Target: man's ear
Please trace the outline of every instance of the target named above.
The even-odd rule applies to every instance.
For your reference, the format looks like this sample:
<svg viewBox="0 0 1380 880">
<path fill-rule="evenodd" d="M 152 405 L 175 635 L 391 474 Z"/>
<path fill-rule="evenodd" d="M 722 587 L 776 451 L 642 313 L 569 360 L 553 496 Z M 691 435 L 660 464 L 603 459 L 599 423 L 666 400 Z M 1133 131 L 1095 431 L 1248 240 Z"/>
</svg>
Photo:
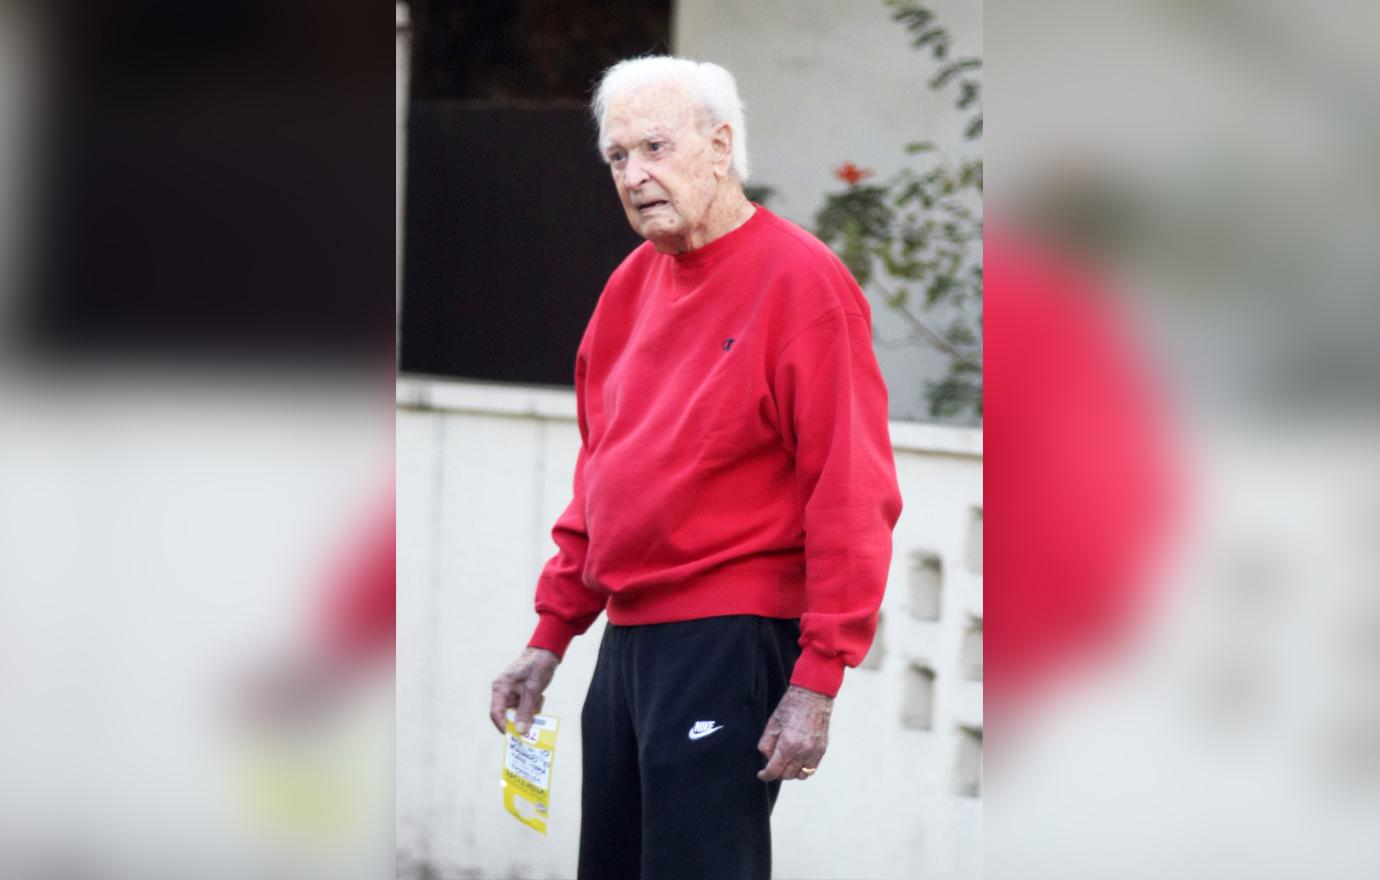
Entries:
<svg viewBox="0 0 1380 880">
<path fill-rule="evenodd" d="M 714 126 L 711 138 L 711 146 L 713 157 L 713 165 L 716 176 L 725 178 L 729 173 L 732 166 L 733 131 L 727 122 L 720 122 Z"/>
</svg>

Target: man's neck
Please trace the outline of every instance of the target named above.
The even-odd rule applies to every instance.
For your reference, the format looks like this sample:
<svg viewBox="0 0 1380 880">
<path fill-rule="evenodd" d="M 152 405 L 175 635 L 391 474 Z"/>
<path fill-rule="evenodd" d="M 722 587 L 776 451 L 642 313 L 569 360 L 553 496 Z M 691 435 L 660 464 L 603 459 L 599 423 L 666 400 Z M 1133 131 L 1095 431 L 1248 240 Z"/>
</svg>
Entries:
<svg viewBox="0 0 1380 880">
<path fill-rule="evenodd" d="M 707 210 L 705 223 L 685 240 L 678 242 L 672 253 L 684 253 L 701 247 L 735 230 L 747 222 L 755 212 L 756 208 L 745 196 L 740 186 L 735 183 L 722 188 Z"/>
</svg>

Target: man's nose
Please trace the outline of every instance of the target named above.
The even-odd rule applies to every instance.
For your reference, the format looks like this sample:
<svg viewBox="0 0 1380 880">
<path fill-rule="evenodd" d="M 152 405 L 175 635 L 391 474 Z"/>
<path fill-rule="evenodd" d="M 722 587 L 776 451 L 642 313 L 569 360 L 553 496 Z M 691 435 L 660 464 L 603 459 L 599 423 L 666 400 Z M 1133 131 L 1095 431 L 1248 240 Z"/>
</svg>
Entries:
<svg viewBox="0 0 1380 880">
<path fill-rule="evenodd" d="M 634 157 L 629 156 L 626 161 L 624 172 L 624 181 L 626 186 L 631 189 L 635 189 L 646 183 L 649 177 L 646 171 Z"/>
</svg>

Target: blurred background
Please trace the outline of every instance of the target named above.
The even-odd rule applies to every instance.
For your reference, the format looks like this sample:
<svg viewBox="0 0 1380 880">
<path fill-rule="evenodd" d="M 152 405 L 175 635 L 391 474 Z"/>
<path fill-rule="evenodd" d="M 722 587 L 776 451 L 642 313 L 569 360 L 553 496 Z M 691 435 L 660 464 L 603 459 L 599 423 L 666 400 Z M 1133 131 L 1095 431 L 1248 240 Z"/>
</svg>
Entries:
<svg viewBox="0 0 1380 880">
<path fill-rule="evenodd" d="M 1380 592 L 1374 563 L 1380 505 L 1377 249 L 1380 69 L 1374 4 L 1131 0 L 1025 3 L 990 0 L 985 4 L 987 155 L 992 168 L 986 249 L 988 572 L 989 769 L 986 870 L 1002 878 L 1362 878 L 1380 874 Z"/>
<path fill-rule="evenodd" d="M 629 229 L 598 147 L 587 104 L 601 71 L 622 58 L 664 52 L 722 64 L 735 75 L 746 109 L 752 198 L 826 239 L 865 284 L 873 309 L 876 348 L 890 392 L 892 438 L 905 502 L 877 641 L 862 668 L 849 674 L 834 711 L 829 768 L 807 786 L 787 786 L 773 816 L 775 876 L 786 878 L 975 878 L 981 875 L 983 696 L 981 309 L 981 8 L 973 2 L 912 3 L 875 0 L 721 0 L 473 3 L 418 0 L 397 4 L 400 315 L 398 405 L 397 869 L 400 877 L 572 877 L 580 819 L 580 711 L 605 621 L 572 644 L 548 693 L 544 710 L 563 719 L 555 762 L 549 837 L 539 837 L 503 811 L 498 782 L 504 746 L 487 719 L 490 682 L 524 647 L 536 620 L 532 605 L 537 575 L 555 549 L 549 530 L 569 500 L 579 438 L 572 381 L 576 348 L 607 276 L 642 239 Z"/>
<path fill-rule="evenodd" d="M 0 710 L 0 873 L 8 878 L 377 877 L 391 870 L 392 696 L 392 202 L 392 67 L 386 9 L 323 9 L 314 2 L 116 0 L 89 2 L 4 2 L 0 4 Z"/>
</svg>

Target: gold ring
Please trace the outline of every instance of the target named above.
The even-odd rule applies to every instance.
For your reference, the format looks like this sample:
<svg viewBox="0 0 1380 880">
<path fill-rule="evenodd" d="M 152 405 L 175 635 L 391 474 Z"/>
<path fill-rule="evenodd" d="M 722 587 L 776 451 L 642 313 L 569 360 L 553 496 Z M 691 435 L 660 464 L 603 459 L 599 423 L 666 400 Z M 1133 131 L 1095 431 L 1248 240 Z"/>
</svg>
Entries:
<svg viewBox="0 0 1380 880">
<path fill-rule="evenodd" d="M 816 772 L 817 768 L 811 767 L 802 767 L 800 771 L 806 774 L 806 775 L 810 775 Z"/>
</svg>

